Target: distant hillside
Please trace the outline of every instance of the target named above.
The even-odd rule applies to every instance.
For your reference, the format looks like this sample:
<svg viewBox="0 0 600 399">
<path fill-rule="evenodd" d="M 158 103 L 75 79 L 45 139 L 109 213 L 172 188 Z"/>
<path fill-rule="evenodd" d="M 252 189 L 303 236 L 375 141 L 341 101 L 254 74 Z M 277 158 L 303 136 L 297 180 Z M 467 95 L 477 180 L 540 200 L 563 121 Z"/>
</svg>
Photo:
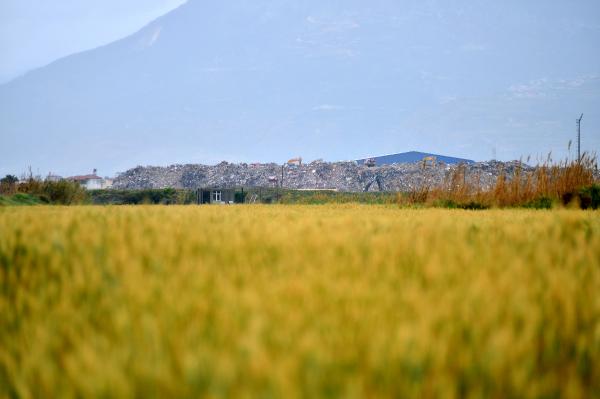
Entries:
<svg viewBox="0 0 600 399">
<path fill-rule="evenodd" d="M 376 160 L 376 166 L 388 165 L 396 163 L 412 163 L 421 161 L 427 157 L 435 157 L 437 161 L 449 164 L 454 164 L 465 163 L 470 164 L 475 162 L 471 160 L 441 155 L 414 151 L 409 152 L 380 156 L 371 158 Z M 361 159 L 356 161 L 360 164 L 363 164 L 367 159 Z"/>
<path fill-rule="evenodd" d="M 408 45 L 411 32 L 393 16 L 409 14 L 415 19 L 421 6 L 417 0 L 400 6 L 394 2 L 381 2 L 376 5 L 360 0 L 302 1 L 243 0 L 219 1 L 191 0 L 179 8 L 152 22 L 135 34 L 105 46 L 61 59 L 0 87 L 0 171 L 17 173 L 29 166 L 63 174 L 74 174 L 94 168 L 110 174 L 137 164 L 217 163 L 223 160 L 252 162 L 283 161 L 300 154 L 306 159 L 341 159 L 362 149 L 375 150 L 369 146 L 370 136 L 396 128 L 403 120 L 397 109 L 429 97 L 418 78 L 421 65 L 398 50 Z"/>
</svg>

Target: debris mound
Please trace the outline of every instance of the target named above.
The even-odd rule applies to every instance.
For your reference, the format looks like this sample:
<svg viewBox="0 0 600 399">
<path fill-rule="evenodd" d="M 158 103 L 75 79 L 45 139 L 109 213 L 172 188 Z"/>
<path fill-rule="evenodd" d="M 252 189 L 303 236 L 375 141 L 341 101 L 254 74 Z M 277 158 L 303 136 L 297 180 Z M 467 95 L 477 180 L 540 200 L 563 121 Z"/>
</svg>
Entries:
<svg viewBox="0 0 600 399">
<path fill-rule="evenodd" d="M 433 165 L 421 162 L 413 163 L 403 163 L 380 166 L 372 166 L 360 165 L 353 161 L 332 163 L 320 161 L 315 161 L 308 164 L 289 164 L 282 166 L 274 163 L 266 164 L 236 164 L 224 162 L 212 166 L 195 164 L 173 165 L 165 167 L 147 166 L 139 166 L 122 173 L 115 179 L 113 187 L 117 189 L 159 189 L 163 188 L 196 189 L 202 187 L 236 188 L 241 187 L 282 187 L 288 189 L 296 189 L 335 190 L 347 192 L 362 192 L 366 188 L 372 191 L 410 191 L 424 186 L 434 187 L 443 183 L 461 167 L 464 171 L 465 178 L 477 182 L 482 189 L 493 187 L 498 177 L 503 173 L 509 178 L 518 170 L 525 172 L 535 169 L 519 161 L 504 162 L 494 161 L 455 165 L 440 163 Z M 381 185 L 371 183 L 379 180 Z"/>
</svg>

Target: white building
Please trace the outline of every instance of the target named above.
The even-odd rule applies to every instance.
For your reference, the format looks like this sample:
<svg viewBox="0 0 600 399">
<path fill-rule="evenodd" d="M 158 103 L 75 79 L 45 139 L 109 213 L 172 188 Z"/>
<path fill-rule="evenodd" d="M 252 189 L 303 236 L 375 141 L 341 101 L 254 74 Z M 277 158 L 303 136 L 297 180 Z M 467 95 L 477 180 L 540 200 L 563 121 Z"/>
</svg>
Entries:
<svg viewBox="0 0 600 399">
<path fill-rule="evenodd" d="M 104 184 L 104 179 L 96 175 L 97 169 L 93 169 L 93 174 L 77 176 L 70 177 L 68 180 L 74 181 L 80 184 L 84 188 L 88 190 L 102 189 Z"/>
</svg>

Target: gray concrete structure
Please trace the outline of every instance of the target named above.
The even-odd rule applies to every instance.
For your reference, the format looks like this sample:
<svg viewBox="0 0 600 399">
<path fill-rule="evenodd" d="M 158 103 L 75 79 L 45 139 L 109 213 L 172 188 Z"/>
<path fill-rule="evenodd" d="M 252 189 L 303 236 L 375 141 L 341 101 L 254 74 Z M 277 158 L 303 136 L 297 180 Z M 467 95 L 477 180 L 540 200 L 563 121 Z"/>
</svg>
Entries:
<svg viewBox="0 0 600 399">
<path fill-rule="evenodd" d="M 233 204 L 235 201 L 235 196 L 236 190 L 229 188 L 221 188 L 216 187 L 212 188 L 201 188 L 197 190 L 197 204 Z"/>
</svg>

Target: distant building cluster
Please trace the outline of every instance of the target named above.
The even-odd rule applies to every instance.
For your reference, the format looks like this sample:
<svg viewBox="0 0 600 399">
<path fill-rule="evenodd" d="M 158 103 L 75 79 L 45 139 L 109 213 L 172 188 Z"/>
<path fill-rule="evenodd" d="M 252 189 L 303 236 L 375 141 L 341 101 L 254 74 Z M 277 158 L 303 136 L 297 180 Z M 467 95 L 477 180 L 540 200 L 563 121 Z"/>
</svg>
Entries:
<svg viewBox="0 0 600 399">
<path fill-rule="evenodd" d="M 88 190 L 104 189 L 108 189 L 112 188 L 113 184 L 113 179 L 106 177 L 104 178 L 97 175 L 97 171 L 98 170 L 94 169 L 92 174 L 72 176 L 70 177 L 64 178 L 60 176 L 52 174 L 48 175 L 45 180 L 48 181 L 57 182 L 63 180 L 72 181 L 78 183 L 82 187 Z"/>
</svg>

